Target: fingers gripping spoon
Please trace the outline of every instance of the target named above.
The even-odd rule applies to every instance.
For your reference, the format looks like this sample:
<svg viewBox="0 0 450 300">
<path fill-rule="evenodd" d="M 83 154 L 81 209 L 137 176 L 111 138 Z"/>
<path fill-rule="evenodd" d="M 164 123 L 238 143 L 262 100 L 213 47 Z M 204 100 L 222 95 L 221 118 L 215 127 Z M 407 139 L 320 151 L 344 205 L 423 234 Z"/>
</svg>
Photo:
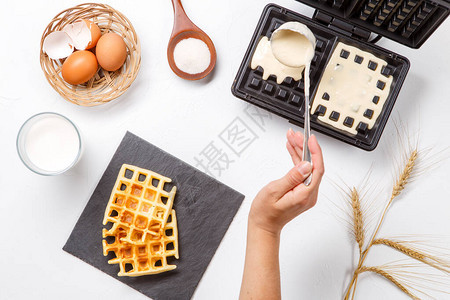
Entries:
<svg viewBox="0 0 450 300">
<path fill-rule="evenodd" d="M 305 96 L 304 101 L 304 139 L 302 160 L 312 163 L 311 153 L 308 145 L 308 141 L 310 136 L 310 108 L 309 104 L 310 84 L 310 80 L 309 76 L 310 70 L 310 65 L 311 61 L 314 56 L 314 52 L 316 40 L 314 35 L 307 26 L 297 22 L 286 22 L 273 32 L 271 39 L 271 46 L 273 54 L 278 61 L 286 66 L 298 68 L 304 66 L 304 92 Z M 311 183 L 312 175 L 311 175 L 303 182 L 307 186 Z"/>
</svg>

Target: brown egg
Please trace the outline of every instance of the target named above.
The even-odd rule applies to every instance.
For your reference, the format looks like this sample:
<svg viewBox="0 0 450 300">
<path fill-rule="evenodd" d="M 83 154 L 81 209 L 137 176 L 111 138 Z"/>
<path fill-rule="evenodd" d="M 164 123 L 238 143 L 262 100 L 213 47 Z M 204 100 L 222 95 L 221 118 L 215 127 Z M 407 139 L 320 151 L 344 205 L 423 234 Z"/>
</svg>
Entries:
<svg viewBox="0 0 450 300">
<path fill-rule="evenodd" d="M 89 20 L 83 19 L 89 29 L 90 29 L 91 33 L 91 41 L 88 45 L 86 49 L 90 49 L 96 46 L 97 43 L 101 36 L 101 32 L 98 26 L 94 23 Z"/>
<path fill-rule="evenodd" d="M 114 71 L 118 69 L 123 65 L 125 61 L 127 56 L 127 52 L 126 45 L 122 37 L 117 34 L 113 33 L 107 33 L 102 36 L 99 40 L 96 47 L 96 54 L 98 62 L 103 69 L 109 71 Z"/>
<path fill-rule="evenodd" d="M 63 64 L 62 69 L 62 76 L 66 82 L 70 84 L 75 85 L 81 84 L 86 82 L 90 79 L 96 74 L 98 66 L 96 57 L 93 53 L 89 51 L 84 50 L 82 51 L 77 51 L 72 54 L 67 58 Z"/>
</svg>

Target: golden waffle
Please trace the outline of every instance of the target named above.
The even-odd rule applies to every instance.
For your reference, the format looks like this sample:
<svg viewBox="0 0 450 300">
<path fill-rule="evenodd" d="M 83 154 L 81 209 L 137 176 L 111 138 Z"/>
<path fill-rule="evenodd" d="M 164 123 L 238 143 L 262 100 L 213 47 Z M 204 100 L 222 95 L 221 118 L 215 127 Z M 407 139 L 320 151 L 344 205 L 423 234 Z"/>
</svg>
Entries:
<svg viewBox="0 0 450 300">
<path fill-rule="evenodd" d="M 103 238 L 110 239 L 114 239 L 110 244 L 105 239 L 102 241 L 103 245 L 103 253 L 106 257 L 110 251 L 114 252 L 116 257 L 108 261 L 109 264 L 119 264 L 120 268 L 119 276 L 130 276 L 132 277 L 144 275 L 155 274 L 175 269 L 177 265 L 171 265 L 167 263 L 167 257 L 173 256 L 178 259 L 179 258 L 178 243 L 178 235 L 176 215 L 175 210 L 172 210 L 165 227 L 160 229 L 157 236 L 151 235 L 147 235 L 146 240 L 140 243 L 131 244 L 122 240 L 127 234 L 128 228 L 121 225 L 116 226 L 116 230 L 114 232 L 103 229 Z"/>
<path fill-rule="evenodd" d="M 161 228 L 165 228 L 167 220 L 171 212 L 176 189 L 174 186 L 171 191 L 167 192 L 163 189 L 165 184 L 171 182 L 171 179 L 151 171 L 130 165 L 124 164 L 120 171 L 106 209 L 103 221 L 103 226 L 110 222 L 114 224 L 109 231 L 110 234 L 115 234 L 121 227 L 121 241 L 136 244 L 145 241 L 148 235 L 155 237 L 159 236 Z"/>
</svg>

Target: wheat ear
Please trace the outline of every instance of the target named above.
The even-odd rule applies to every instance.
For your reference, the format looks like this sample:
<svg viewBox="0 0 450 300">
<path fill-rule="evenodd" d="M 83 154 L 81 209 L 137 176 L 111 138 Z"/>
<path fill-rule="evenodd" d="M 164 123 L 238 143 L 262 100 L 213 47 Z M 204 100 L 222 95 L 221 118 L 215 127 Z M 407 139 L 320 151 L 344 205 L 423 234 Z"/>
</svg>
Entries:
<svg viewBox="0 0 450 300">
<path fill-rule="evenodd" d="M 359 194 L 355 187 L 351 191 L 350 197 L 352 210 L 353 214 L 353 232 L 356 242 L 357 243 L 359 247 L 360 255 L 362 255 L 365 236 L 364 223 L 364 217 L 363 212 L 361 208 L 361 204 Z"/>
<path fill-rule="evenodd" d="M 413 258 L 421 261 L 425 259 L 427 255 L 420 253 L 420 252 L 401 244 L 401 243 L 388 239 L 380 238 L 381 239 L 376 239 L 373 241 L 373 245 L 384 245 L 388 246 Z"/>
<path fill-rule="evenodd" d="M 400 175 L 397 179 L 392 191 L 391 200 L 390 202 L 402 192 L 409 181 L 413 171 L 418 155 L 418 153 L 417 149 L 414 149 L 409 156 L 408 160 L 405 165 L 405 166 Z"/>
<path fill-rule="evenodd" d="M 411 293 L 405 286 L 404 284 L 403 284 L 389 273 L 382 269 L 378 267 L 363 267 L 359 269 L 359 273 L 368 272 L 372 272 L 377 274 L 383 277 L 388 280 L 394 284 L 407 295 L 413 299 L 416 300 L 420 300 L 420 298 Z"/>
<path fill-rule="evenodd" d="M 428 265 L 441 271 L 446 273 L 450 273 L 450 264 L 447 263 L 432 255 L 418 250 L 413 248 L 406 245 L 402 242 L 383 238 L 379 238 L 374 240 L 372 244 L 375 245 L 385 245 L 394 249 L 408 256 Z"/>
</svg>

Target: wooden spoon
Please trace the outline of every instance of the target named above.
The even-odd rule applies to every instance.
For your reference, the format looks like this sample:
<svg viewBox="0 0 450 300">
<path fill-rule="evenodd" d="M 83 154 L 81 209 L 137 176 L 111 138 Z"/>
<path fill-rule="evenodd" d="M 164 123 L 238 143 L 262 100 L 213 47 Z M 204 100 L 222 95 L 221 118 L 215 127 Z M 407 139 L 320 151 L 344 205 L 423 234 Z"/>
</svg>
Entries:
<svg viewBox="0 0 450 300">
<path fill-rule="evenodd" d="M 199 28 L 189 19 L 184 10 L 180 0 L 172 0 L 174 12 L 174 23 L 172 32 L 167 49 L 167 55 L 169 64 L 173 72 L 181 78 L 189 80 L 198 80 L 203 78 L 209 74 L 213 69 L 216 62 L 216 51 L 213 43 L 209 36 Z M 174 60 L 174 49 L 178 42 L 188 38 L 194 38 L 202 40 L 208 47 L 211 55 L 210 65 L 202 72 L 195 74 L 191 74 L 184 72 L 177 67 Z"/>
</svg>

